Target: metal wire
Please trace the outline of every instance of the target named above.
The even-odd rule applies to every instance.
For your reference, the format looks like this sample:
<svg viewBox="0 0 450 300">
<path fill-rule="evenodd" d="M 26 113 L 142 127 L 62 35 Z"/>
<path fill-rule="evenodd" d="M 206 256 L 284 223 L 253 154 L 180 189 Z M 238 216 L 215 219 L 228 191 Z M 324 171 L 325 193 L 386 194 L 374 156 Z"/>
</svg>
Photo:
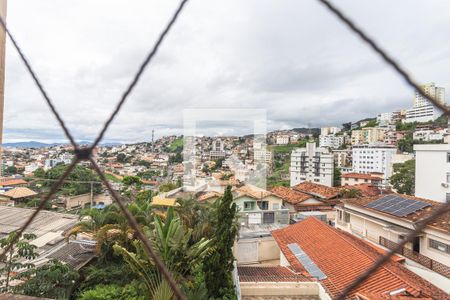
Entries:
<svg viewBox="0 0 450 300">
<path fill-rule="evenodd" d="M 100 177 L 105 184 L 111 195 L 118 205 L 120 209 L 126 218 L 128 222 L 131 227 L 136 233 L 139 239 L 143 243 L 144 249 L 147 254 L 154 262 L 157 267 L 163 275 L 169 284 L 178 299 L 185 300 L 187 299 L 181 291 L 177 285 L 175 280 L 170 272 L 166 267 L 162 261 L 156 254 L 153 250 L 152 246 L 149 240 L 142 231 L 138 223 L 134 217 L 129 211 L 126 206 L 123 202 L 121 198 L 113 188 L 103 173 L 103 172 L 93 158 L 90 158 L 90 161 L 94 169 Z"/>
<path fill-rule="evenodd" d="M 323 5 L 360 38 L 371 47 L 371 49 L 375 52 L 390 66 L 413 88 L 421 95 L 443 111 L 448 117 L 450 114 L 450 110 L 445 104 L 441 103 L 431 96 L 424 92 L 422 88 L 415 82 L 405 69 L 401 67 L 398 63 L 358 26 L 327 0 L 316 0 Z M 414 224 L 415 228 L 411 233 L 407 235 L 403 241 L 396 246 L 393 250 L 382 256 L 368 269 L 357 277 L 352 283 L 348 285 L 345 289 L 337 298 L 337 300 L 343 300 L 355 289 L 360 285 L 374 272 L 390 259 L 394 253 L 400 251 L 405 244 L 413 240 L 415 236 L 421 232 L 429 223 L 450 210 L 450 203 L 446 203 L 427 218 Z"/>
<path fill-rule="evenodd" d="M 129 222 L 129 224 L 136 232 L 139 239 L 143 242 L 145 251 L 153 260 L 157 267 L 169 284 L 177 298 L 182 300 L 187 299 L 177 285 L 171 273 L 153 250 L 150 242 L 141 230 L 137 222 L 111 186 L 99 167 L 91 157 L 92 151 L 99 143 L 113 120 L 138 82 L 141 76 L 157 52 L 164 39 L 175 22 L 188 0 L 182 0 L 177 8 L 175 12 L 142 64 L 128 87 L 123 94 L 114 111 L 104 125 L 98 136 L 90 147 L 80 149 L 74 139 L 44 88 L 18 44 L 14 37 L 8 29 L 4 20 L 0 17 L 0 21 L 1 25 L 11 40 L 20 57 L 51 110 L 65 134 L 74 148 L 76 156 L 72 163 L 68 167 L 58 181 L 54 184 L 49 192 L 31 216 L 17 232 L 14 238 L 0 256 L 1 261 L 19 239 L 20 237 L 31 224 L 36 216 L 45 206 L 49 200 L 57 191 L 80 160 L 90 160 L 93 166 L 108 189 Z"/>
<path fill-rule="evenodd" d="M 109 118 L 105 123 L 103 127 L 98 136 L 92 145 L 91 149 L 95 148 L 102 139 L 106 131 L 113 120 L 116 116 L 138 82 L 141 76 L 157 52 L 160 46 L 164 40 L 170 30 L 176 21 L 178 17 L 188 0 L 182 0 L 173 15 L 169 22 L 161 33 L 159 37 L 151 50 L 139 68 L 133 79 L 123 94 L 120 100 L 117 104 L 115 109 Z"/>
<path fill-rule="evenodd" d="M 40 203 L 38 207 L 34 210 L 32 214 L 17 232 L 13 239 L 0 255 L 0 261 L 2 261 L 13 246 L 19 239 L 25 231 L 31 224 L 35 218 L 39 213 L 45 206 L 51 197 L 56 193 L 67 177 L 72 171 L 76 165 L 80 161 L 76 157 L 72 162 L 67 168 L 63 174 L 58 180 L 58 181 L 53 184 L 50 190 L 45 197 Z"/>
<path fill-rule="evenodd" d="M 76 151 L 76 157 L 55 184 L 30 217 L 18 231 L 14 239 L 4 250 L 0 257 L 1 261 L 7 253 L 31 224 L 36 216 L 45 206 L 49 200 L 58 190 L 80 160 L 88 159 L 115 201 L 127 219 L 130 226 L 135 230 L 138 237 L 142 242 L 147 255 L 152 259 L 159 270 L 170 285 L 176 296 L 180 299 L 186 299 L 170 272 L 154 251 L 149 240 L 144 234 L 133 216 L 129 211 L 118 194 L 111 186 L 98 165 L 91 156 L 92 150 L 99 144 L 107 130 L 138 82 L 141 76 L 155 55 L 188 0 L 182 0 L 169 22 L 158 38 L 155 44 L 141 65 L 110 116 L 102 128 L 97 137 L 90 147 L 81 151 Z M 327 0 L 317 0 L 336 16 L 366 43 L 412 87 L 421 95 L 443 111 L 446 115 L 450 115 L 450 111 L 448 107 L 427 94 L 422 89 L 403 68 L 360 28 Z M 409 242 L 432 221 L 450 210 L 449 202 L 433 212 L 428 218 L 416 223 L 414 231 L 410 234 L 389 253 L 380 257 L 372 266 L 357 278 L 339 295 L 337 299 L 344 299 L 356 288 L 387 261 L 396 252 Z M 0 15 L 1 25 L 11 40 L 20 57 L 52 112 L 75 150 L 79 150 L 78 146 L 42 85 L 32 67 Z"/>
</svg>

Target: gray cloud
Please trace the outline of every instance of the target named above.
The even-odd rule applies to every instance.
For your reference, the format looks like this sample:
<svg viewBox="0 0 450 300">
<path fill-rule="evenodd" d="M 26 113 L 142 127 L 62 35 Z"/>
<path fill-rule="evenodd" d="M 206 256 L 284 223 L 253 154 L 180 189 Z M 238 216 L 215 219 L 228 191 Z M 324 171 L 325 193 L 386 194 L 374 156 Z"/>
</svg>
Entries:
<svg viewBox="0 0 450 300">
<path fill-rule="evenodd" d="M 106 139 L 127 142 L 149 140 L 153 128 L 158 136 L 166 134 L 182 134 L 183 108 L 263 108 L 268 111 L 268 129 L 308 126 L 336 125 L 395 109 L 409 107 L 414 93 L 363 44 L 321 6 L 313 1 L 273 1 L 263 0 L 241 1 L 191 1 L 130 98 L 107 133 Z M 65 1 L 47 0 L 15 0 L 8 3 L 8 23 L 64 118 L 79 139 L 92 139 L 96 134 L 176 6 L 178 1 L 140 1 L 96 0 Z M 436 0 L 426 1 L 413 0 L 365 2 L 354 0 L 344 0 L 337 3 L 343 9 L 412 72 L 417 80 L 424 82 L 432 81 L 450 89 L 450 50 L 448 14 L 450 3 Z M 64 138 L 9 42 L 7 52 L 5 111 L 5 141 L 26 140 L 60 140 Z"/>
</svg>

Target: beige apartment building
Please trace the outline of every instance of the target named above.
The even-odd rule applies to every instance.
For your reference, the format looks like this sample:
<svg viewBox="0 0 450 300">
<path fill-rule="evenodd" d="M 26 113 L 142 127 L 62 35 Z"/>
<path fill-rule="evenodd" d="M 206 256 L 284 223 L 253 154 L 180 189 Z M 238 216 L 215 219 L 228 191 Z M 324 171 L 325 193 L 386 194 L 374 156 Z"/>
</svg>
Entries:
<svg viewBox="0 0 450 300">
<path fill-rule="evenodd" d="M 352 131 L 351 140 L 351 144 L 353 145 L 366 144 L 372 144 L 382 142 L 384 142 L 386 130 L 385 128 L 373 127 L 369 127 L 367 128 L 363 128 L 359 130 L 354 130 Z"/>
</svg>

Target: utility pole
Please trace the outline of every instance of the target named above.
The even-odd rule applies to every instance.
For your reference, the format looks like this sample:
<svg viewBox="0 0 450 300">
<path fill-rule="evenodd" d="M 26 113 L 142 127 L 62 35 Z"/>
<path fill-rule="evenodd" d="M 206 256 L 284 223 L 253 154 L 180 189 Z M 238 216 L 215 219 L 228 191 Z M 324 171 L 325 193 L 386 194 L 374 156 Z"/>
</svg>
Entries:
<svg viewBox="0 0 450 300">
<path fill-rule="evenodd" d="M 152 141 L 151 139 L 152 145 L 152 154 L 154 151 L 154 129 L 152 129 Z"/>
<path fill-rule="evenodd" d="M 0 85 L 0 178 L 3 174 L 3 122 L 4 116 L 3 118 L 4 112 L 4 93 L 5 71 L 5 57 L 6 35 L 5 31 L 0 25 Z M 0 15 L 6 24 L 7 0 L 0 0 Z"/>
</svg>

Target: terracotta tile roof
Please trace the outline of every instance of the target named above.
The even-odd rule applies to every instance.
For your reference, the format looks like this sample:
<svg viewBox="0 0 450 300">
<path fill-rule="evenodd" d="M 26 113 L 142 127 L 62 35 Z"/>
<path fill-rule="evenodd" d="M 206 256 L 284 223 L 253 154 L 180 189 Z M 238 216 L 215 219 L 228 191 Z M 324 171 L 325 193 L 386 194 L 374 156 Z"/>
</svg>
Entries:
<svg viewBox="0 0 450 300">
<path fill-rule="evenodd" d="M 1 178 L 0 181 L 0 186 L 7 186 L 20 185 L 27 184 L 27 182 L 26 181 L 22 179 L 12 178 Z"/>
<path fill-rule="evenodd" d="M 207 192 L 202 194 L 197 197 L 197 201 L 201 201 L 200 202 L 204 201 L 217 197 L 221 197 L 222 195 L 221 193 L 214 191 L 210 191 L 212 192 Z"/>
<path fill-rule="evenodd" d="M 18 199 L 38 195 L 38 194 L 32 190 L 26 187 L 16 187 L 18 188 L 14 188 L 8 191 L 1 195 L 14 199 Z"/>
<path fill-rule="evenodd" d="M 237 195 L 237 197 L 246 196 L 251 197 L 257 199 L 262 199 L 271 195 L 273 195 L 272 193 L 266 190 L 252 185 L 247 184 L 235 189 L 234 191 Z"/>
<path fill-rule="evenodd" d="M 311 278 L 298 273 L 294 272 L 291 268 L 283 266 L 238 266 L 238 273 L 240 282 L 299 282 L 312 281 Z"/>
<path fill-rule="evenodd" d="M 312 198 L 312 196 L 299 191 L 294 190 L 290 188 L 282 186 L 276 186 L 269 190 L 270 191 L 287 202 L 291 204 L 296 204 Z"/>
<path fill-rule="evenodd" d="M 377 180 L 381 181 L 382 179 L 381 177 L 373 174 L 354 173 L 346 173 L 341 175 L 342 178 L 353 178 L 362 179 L 373 180 Z"/>
<path fill-rule="evenodd" d="M 348 203 L 349 204 L 361 207 L 370 211 L 373 211 L 378 213 L 384 215 L 401 220 L 413 222 L 416 222 L 424 219 L 431 215 L 432 212 L 445 204 L 442 203 L 422 198 L 407 195 L 399 194 L 399 196 L 410 199 L 429 203 L 431 206 L 425 208 L 417 211 L 408 215 L 404 217 L 399 217 L 373 209 L 366 207 L 366 205 L 373 201 L 381 198 L 387 195 L 381 195 L 370 197 L 366 197 L 350 199 L 343 200 L 344 206 Z M 437 218 L 426 226 L 432 228 L 449 233 L 450 231 L 450 210 L 444 214 Z"/>
<path fill-rule="evenodd" d="M 360 191 L 361 192 L 361 196 L 365 197 L 381 195 L 379 194 L 381 193 L 379 188 L 369 183 L 360 183 L 362 184 L 350 185 L 346 185 L 341 188 L 341 190 L 344 189 L 356 189 Z"/>
<path fill-rule="evenodd" d="M 303 272 L 308 275 L 307 271 L 289 249 L 287 245 L 293 243 L 298 244 L 317 266 L 328 277 L 320 281 L 334 298 L 340 293 L 354 280 L 367 269 L 379 258 L 381 254 L 358 238 L 328 225 L 314 217 L 310 217 L 300 222 L 271 232 L 278 245 L 293 269 L 298 272 Z M 353 292 L 353 296 L 357 293 L 364 295 L 368 294 L 375 295 L 372 299 L 388 299 L 388 293 L 401 288 L 405 288 L 409 295 L 418 298 L 430 297 L 434 299 L 449 299 L 447 294 L 407 269 L 399 263 L 391 260 L 381 267 L 375 272 Z"/>
<path fill-rule="evenodd" d="M 338 188 L 330 187 L 323 185 L 311 182 L 303 182 L 301 183 L 296 185 L 292 187 L 294 190 L 298 191 L 325 199 L 331 199 L 335 198 L 339 196 L 339 190 Z"/>
</svg>

